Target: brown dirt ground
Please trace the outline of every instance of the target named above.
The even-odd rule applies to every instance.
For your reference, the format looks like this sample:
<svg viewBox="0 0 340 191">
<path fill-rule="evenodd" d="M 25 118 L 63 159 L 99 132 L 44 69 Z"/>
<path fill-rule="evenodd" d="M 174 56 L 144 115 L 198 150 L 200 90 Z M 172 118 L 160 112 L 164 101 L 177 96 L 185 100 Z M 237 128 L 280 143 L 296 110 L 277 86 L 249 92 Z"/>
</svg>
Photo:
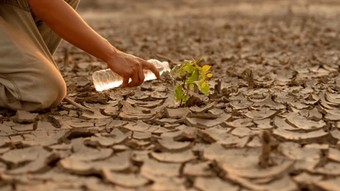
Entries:
<svg viewBox="0 0 340 191">
<path fill-rule="evenodd" d="M 169 1 L 153 0 L 83 0 L 79 8 L 80 14 L 92 27 L 118 48 L 146 59 L 153 58 L 169 61 L 172 67 L 188 59 L 205 57 L 205 64 L 211 65 L 214 76 L 211 81 L 211 93 L 208 100 L 199 106 L 179 107 L 174 103 L 172 83 L 168 81 L 145 82 L 142 87 L 95 92 L 90 75 L 95 71 L 107 67 L 104 63 L 65 42 L 61 46 L 55 57 L 68 86 L 70 101 L 65 101 L 56 108 L 39 113 L 0 111 L 0 190 L 12 191 L 51 190 L 99 190 L 140 191 L 145 190 L 160 191 L 283 190 L 340 190 L 340 44 L 339 40 L 340 28 L 339 18 L 340 2 L 333 0 L 275 0 L 173 0 Z M 94 113 L 86 111 L 84 107 L 92 109 Z"/>
</svg>

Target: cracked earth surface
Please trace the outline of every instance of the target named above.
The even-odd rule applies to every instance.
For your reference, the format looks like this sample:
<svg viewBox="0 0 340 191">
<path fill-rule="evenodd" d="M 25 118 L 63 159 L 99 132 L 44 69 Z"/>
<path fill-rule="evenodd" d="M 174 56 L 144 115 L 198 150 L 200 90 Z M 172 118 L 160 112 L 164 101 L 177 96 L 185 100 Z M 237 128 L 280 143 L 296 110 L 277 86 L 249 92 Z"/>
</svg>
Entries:
<svg viewBox="0 0 340 191">
<path fill-rule="evenodd" d="M 175 103 L 172 84 L 168 81 L 145 82 L 141 87 L 95 92 L 90 75 L 95 71 L 107 67 L 102 62 L 64 42 L 56 53 L 55 58 L 68 86 L 70 101 L 65 101 L 56 108 L 40 113 L 0 110 L 0 190 L 9 191 L 83 190 L 160 191 L 283 190 L 340 190 L 340 67 L 339 23 L 340 3 L 336 1 L 313 0 L 309 1 L 262 1 L 182 0 L 166 1 L 146 0 L 139 2 L 131 0 L 103 1 L 83 1 L 79 10 L 84 19 L 96 30 L 120 49 L 147 59 L 152 58 L 169 61 L 172 67 L 187 59 L 205 57 L 205 64 L 211 65 L 214 76 L 211 81 L 211 95 L 203 104 L 186 107 L 180 107 Z M 86 111 L 83 107 L 90 108 L 93 112 Z"/>
</svg>

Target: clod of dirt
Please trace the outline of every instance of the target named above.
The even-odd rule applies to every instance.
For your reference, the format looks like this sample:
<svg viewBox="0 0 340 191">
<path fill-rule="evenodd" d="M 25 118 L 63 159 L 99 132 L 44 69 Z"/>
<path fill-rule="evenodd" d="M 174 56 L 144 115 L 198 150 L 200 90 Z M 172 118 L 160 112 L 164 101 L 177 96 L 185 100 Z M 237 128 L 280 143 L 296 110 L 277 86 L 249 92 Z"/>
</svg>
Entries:
<svg viewBox="0 0 340 191">
<path fill-rule="evenodd" d="M 320 181 L 322 180 L 322 176 L 318 175 L 313 175 L 309 173 L 305 172 L 303 172 L 298 175 L 294 177 L 293 176 L 294 182 L 295 180 L 298 184 L 306 186 L 315 186 L 315 183 Z"/>
<path fill-rule="evenodd" d="M 55 154 L 46 150 L 41 146 L 35 146 L 31 147 L 20 149 L 11 150 L 5 153 L 0 158 L 8 164 L 11 167 L 3 171 L 3 175 L 9 175 L 7 176 L 16 175 L 31 173 L 35 173 L 39 172 L 48 168 L 48 164 L 53 160 L 56 158 Z"/>
<path fill-rule="evenodd" d="M 123 187 L 132 188 L 136 188 L 144 186 L 149 183 L 149 180 L 137 174 L 133 174 L 129 173 L 129 174 L 124 173 L 120 173 L 114 172 L 108 170 L 104 170 L 103 172 L 103 176 L 104 176 L 106 180 L 114 184 L 119 185 Z"/>
<path fill-rule="evenodd" d="M 37 158 L 27 164 L 24 165 L 24 166 L 13 169 L 7 171 L 8 174 L 23 174 L 40 172 L 41 171 L 49 168 L 48 165 L 50 162 L 57 158 L 54 153 L 47 151 L 44 149 L 37 147 L 39 149 Z"/>
<path fill-rule="evenodd" d="M 314 140 L 318 140 L 320 141 L 328 136 L 328 133 L 326 132 L 322 129 L 309 132 L 300 132 L 290 131 L 282 129 L 274 129 L 273 132 L 274 135 L 278 137 L 282 138 L 286 140 L 294 141 L 298 141 L 301 143 L 306 143 L 310 142 Z"/>
<path fill-rule="evenodd" d="M 89 138 L 84 140 L 84 144 L 93 146 L 98 147 L 108 147 L 113 146 L 116 142 L 116 140 L 112 137 L 95 137 L 93 136 Z"/>
<path fill-rule="evenodd" d="M 129 103 L 123 100 L 122 105 L 123 106 L 121 111 L 118 116 L 126 120 L 136 120 L 145 119 L 149 119 L 155 115 L 157 111 L 158 110 L 154 109 L 151 112 L 147 113 L 143 112 L 143 110 L 141 107 L 137 107 L 133 106 Z"/>
<path fill-rule="evenodd" d="M 187 151 L 177 152 L 160 152 L 162 153 L 155 152 L 151 152 L 151 156 L 157 160 L 162 162 L 179 163 L 184 163 L 195 159 L 196 158 L 193 153 L 192 151 L 186 150 Z"/>
<path fill-rule="evenodd" d="M 340 188 L 339 184 L 340 178 L 338 177 L 334 178 L 332 178 L 328 179 L 315 182 L 316 185 L 322 189 L 327 190 L 331 190 L 333 191 L 340 190 Z"/>
<path fill-rule="evenodd" d="M 190 163 L 186 163 L 184 167 L 183 172 L 185 175 L 194 176 L 212 176 L 213 173 L 210 166 L 211 164 L 211 162 L 203 162 L 199 163 L 189 162 Z"/>
<path fill-rule="evenodd" d="M 151 187 L 151 189 L 156 191 L 157 190 L 161 191 L 162 190 L 172 190 L 181 191 L 185 191 L 187 190 L 184 184 L 185 184 L 185 180 L 184 178 L 172 177 L 164 177 L 158 176 L 160 177 L 156 177 L 153 179 L 154 183 Z"/>
<path fill-rule="evenodd" d="M 33 131 L 34 129 L 34 125 L 32 124 L 19 124 L 17 125 L 16 125 L 12 127 L 10 127 L 14 130 L 19 132 L 24 131 Z"/>
<path fill-rule="evenodd" d="M 186 117 L 186 120 L 190 127 L 191 126 L 197 126 L 207 128 L 213 127 L 217 125 L 219 125 L 228 120 L 231 116 L 230 114 L 224 114 L 226 113 L 219 115 L 218 118 L 214 119 L 208 119 L 196 118 Z"/>
<path fill-rule="evenodd" d="M 327 124 L 322 120 L 317 121 L 311 120 L 309 120 L 304 117 L 299 115 L 299 114 L 292 112 L 288 114 L 286 119 L 287 119 L 288 122 L 296 127 L 301 130 L 317 130 L 322 128 Z"/>
<path fill-rule="evenodd" d="M 44 149 L 40 146 L 36 146 L 32 147 L 29 147 L 21 149 L 18 149 L 12 150 L 2 155 L 1 158 L 2 160 L 12 164 L 17 165 L 21 163 L 33 161 L 37 159 L 39 155 L 39 153 L 43 151 Z"/>
<path fill-rule="evenodd" d="M 218 178 L 201 177 L 197 177 L 195 180 L 194 187 L 195 187 L 203 191 L 217 191 L 226 190 L 235 191 L 239 190 L 239 187 L 227 181 L 224 181 Z"/>
<path fill-rule="evenodd" d="M 232 121 L 229 121 L 225 122 L 225 124 L 231 127 L 238 128 L 250 127 L 254 126 L 254 123 L 252 119 L 246 118 L 239 118 L 241 119 L 236 119 Z"/>
<path fill-rule="evenodd" d="M 161 147 L 162 148 L 169 151 L 178 151 L 188 149 L 192 144 L 192 142 L 188 141 L 184 141 L 182 142 L 176 141 L 171 137 L 163 137 L 162 139 L 158 140 L 158 142 Z M 165 136 L 166 136 L 167 133 L 166 133 L 162 135 Z M 179 133 L 178 135 L 180 135 Z"/>
<path fill-rule="evenodd" d="M 330 148 L 329 150 L 329 154 L 328 155 L 329 159 L 339 162 L 340 162 L 340 150 L 334 148 Z"/>
<path fill-rule="evenodd" d="M 278 112 L 277 111 L 269 109 L 265 107 L 266 108 L 262 108 L 258 110 L 256 110 L 248 111 L 245 115 L 250 118 L 252 119 L 259 120 L 260 120 L 272 117 L 274 115 Z"/>
<path fill-rule="evenodd" d="M 159 162 L 155 160 L 151 159 L 147 159 L 149 160 L 145 160 L 142 167 L 141 168 L 141 175 L 142 175 L 147 178 L 153 180 L 153 179 L 157 179 L 159 177 L 175 177 L 179 175 L 179 171 L 181 166 L 181 164 L 173 163 L 167 163 Z"/>
<path fill-rule="evenodd" d="M 96 173 L 100 174 L 101 173 L 105 170 L 114 171 L 121 171 L 129 169 L 131 165 L 129 161 L 131 153 L 129 151 L 125 151 L 104 159 L 99 159 L 95 161 L 85 161 L 81 159 L 77 158 L 73 158 L 69 157 L 64 159 L 60 161 L 60 164 L 62 168 L 73 173 L 82 175 Z"/>
<path fill-rule="evenodd" d="M 14 116 L 14 121 L 18 123 L 33 123 L 36 119 L 38 115 L 37 113 L 31 113 L 26 111 L 18 110 L 16 113 L 15 118 Z"/>
<path fill-rule="evenodd" d="M 166 113 L 169 118 L 181 119 L 182 118 L 186 117 L 190 112 L 189 108 L 185 107 L 181 108 L 166 108 Z"/>
</svg>

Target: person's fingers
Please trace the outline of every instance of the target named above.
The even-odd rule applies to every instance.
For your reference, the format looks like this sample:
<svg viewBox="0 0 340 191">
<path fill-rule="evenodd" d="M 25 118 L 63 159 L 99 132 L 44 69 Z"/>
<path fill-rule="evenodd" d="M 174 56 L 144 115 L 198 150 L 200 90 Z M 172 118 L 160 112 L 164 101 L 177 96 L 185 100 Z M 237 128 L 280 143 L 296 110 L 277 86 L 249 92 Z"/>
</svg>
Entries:
<svg viewBox="0 0 340 191">
<path fill-rule="evenodd" d="M 160 76 L 160 74 L 158 70 L 153 64 L 143 60 L 141 61 L 142 63 L 143 69 L 147 69 L 153 72 L 157 78 L 158 79 L 162 78 Z"/>
<path fill-rule="evenodd" d="M 140 81 L 139 76 L 139 72 L 138 70 L 134 70 L 133 73 L 133 75 L 131 77 L 131 82 L 127 84 L 127 87 L 132 87 L 137 86 L 143 83 L 143 81 Z"/>
<path fill-rule="evenodd" d="M 128 77 L 124 77 L 121 85 L 119 86 L 123 88 L 128 87 L 129 81 L 130 78 Z"/>
<path fill-rule="evenodd" d="M 138 71 L 139 75 L 140 84 L 138 85 L 141 85 L 144 81 L 145 77 L 144 72 L 142 65 L 138 65 L 140 66 Z"/>
</svg>

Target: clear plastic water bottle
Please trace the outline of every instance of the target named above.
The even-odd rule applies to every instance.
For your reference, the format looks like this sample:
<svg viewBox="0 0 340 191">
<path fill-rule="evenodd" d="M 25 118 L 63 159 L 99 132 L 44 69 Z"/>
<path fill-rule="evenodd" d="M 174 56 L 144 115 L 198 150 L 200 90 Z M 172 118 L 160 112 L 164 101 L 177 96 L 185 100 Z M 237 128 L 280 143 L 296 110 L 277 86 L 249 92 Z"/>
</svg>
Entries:
<svg viewBox="0 0 340 191">
<path fill-rule="evenodd" d="M 105 70 L 100 70 L 93 73 L 92 78 L 94 86 L 97 92 L 98 91 L 102 91 L 111 89 L 119 86 L 122 84 L 123 78 L 119 75 L 115 73 L 110 69 L 103 69 Z M 170 70 L 169 63 L 165 61 L 162 62 L 158 60 L 154 59 L 150 59 L 146 61 L 153 64 L 154 64 L 160 73 L 160 75 L 165 72 L 170 72 Z M 144 70 L 145 81 L 149 81 L 152 80 L 157 79 L 155 75 L 149 70 Z"/>
</svg>

